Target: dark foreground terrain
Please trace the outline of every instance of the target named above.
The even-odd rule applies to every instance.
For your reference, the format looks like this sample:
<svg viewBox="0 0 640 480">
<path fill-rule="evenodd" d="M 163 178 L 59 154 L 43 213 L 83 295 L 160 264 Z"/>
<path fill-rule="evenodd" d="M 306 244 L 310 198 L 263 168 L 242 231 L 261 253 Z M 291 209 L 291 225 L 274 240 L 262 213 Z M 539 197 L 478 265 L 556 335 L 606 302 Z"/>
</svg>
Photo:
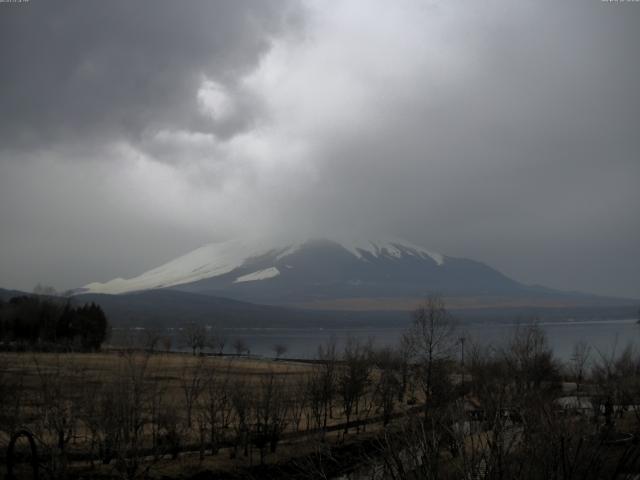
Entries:
<svg viewBox="0 0 640 480">
<path fill-rule="evenodd" d="M 501 349 L 478 347 L 460 337 L 440 298 L 431 298 L 414 312 L 412 323 L 397 348 L 375 349 L 370 343 L 351 338 L 339 352 L 331 340 L 319 348 L 315 360 L 303 362 L 235 356 L 177 354 L 130 348 L 96 353 L 0 353 L 0 461 L 6 478 L 32 478 L 35 468 L 40 478 L 158 478 L 171 479 L 264 478 L 515 479 L 631 479 L 640 473 L 640 356 L 630 349 L 605 355 L 578 343 L 569 362 L 557 362 L 542 330 L 534 325 L 519 329 Z"/>
</svg>

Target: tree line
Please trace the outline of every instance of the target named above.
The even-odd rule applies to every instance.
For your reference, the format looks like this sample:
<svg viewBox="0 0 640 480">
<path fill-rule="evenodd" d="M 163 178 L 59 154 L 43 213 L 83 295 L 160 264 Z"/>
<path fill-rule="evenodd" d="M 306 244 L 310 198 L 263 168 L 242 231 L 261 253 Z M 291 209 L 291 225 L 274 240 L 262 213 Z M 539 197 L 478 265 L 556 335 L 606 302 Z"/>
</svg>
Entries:
<svg viewBox="0 0 640 480">
<path fill-rule="evenodd" d="M 94 303 L 76 306 L 72 305 L 70 299 L 49 296 L 25 295 L 11 298 L 8 302 L 0 302 L 0 342 L 8 348 L 50 350 L 94 351 L 99 349 L 109 333 L 109 323 L 105 314 L 100 306 Z"/>
</svg>

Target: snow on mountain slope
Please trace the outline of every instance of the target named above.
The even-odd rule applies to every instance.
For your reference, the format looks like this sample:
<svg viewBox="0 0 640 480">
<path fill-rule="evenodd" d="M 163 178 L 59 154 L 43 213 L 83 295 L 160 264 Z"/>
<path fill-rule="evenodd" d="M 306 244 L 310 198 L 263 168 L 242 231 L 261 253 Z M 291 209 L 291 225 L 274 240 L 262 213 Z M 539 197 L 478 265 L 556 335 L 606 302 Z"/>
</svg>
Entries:
<svg viewBox="0 0 640 480">
<path fill-rule="evenodd" d="M 400 258 L 404 255 L 416 256 L 422 258 L 430 258 L 439 265 L 444 264 L 444 256 L 440 254 L 431 252 L 421 247 L 399 239 L 386 239 L 388 240 L 374 242 L 370 241 L 350 242 L 338 242 L 345 248 L 359 258 L 366 258 L 364 254 L 369 254 L 376 258 L 387 255 L 391 257 Z"/>
<path fill-rule="evenodd" d="M 272 278 L 279 275 L 280 273 L 278 269 L 274 267 L 269 267 L 269 268 L 238 277 L 233 283 L 239 283 L 246 282 L 263 280 L 267 279 Z"/>
<path fill-rule="evenodd" d="M 274 264 L 299 251 L 312 241 L 306 241 L 277 247 L 260 241 L 230 241 L 209 244 L 156 268 L 130 279 L 119 278 L 103 283 L 95 282 L 78 289 L 79 293 L 100 293 L 117 294 L 145 290 L 172 287 L 221 276 L 229 273 L 245 265 L 250 259 L 267 257 L 272 265 L 253 272 L 241 275 L 234 279 L 234 283 L 253 282 L 274 278 L 281 273 Z M 397 259 L 412 257 L 425 260 L 432 260 L 438 266 L 443 266 L 446 257 L 399 239 L 390 239 L 381 241 L 331 241 L 344 249 L 357 259 L 366 262 L 379 258 Z"/>
<path fill-rule="evenodd" d="M 142 290 L 162 288 L 218 276 L 229 272 L 240 266 L 252 253 L 253 246 L 240 242 L 223 242 L 208 244 L 161 266 L 146 272 L 136 277 L 129 279 L 118 278 L 105 283 L 93 282 L 81 288 L 83 292 L 116 294 Z"/>
</svg>

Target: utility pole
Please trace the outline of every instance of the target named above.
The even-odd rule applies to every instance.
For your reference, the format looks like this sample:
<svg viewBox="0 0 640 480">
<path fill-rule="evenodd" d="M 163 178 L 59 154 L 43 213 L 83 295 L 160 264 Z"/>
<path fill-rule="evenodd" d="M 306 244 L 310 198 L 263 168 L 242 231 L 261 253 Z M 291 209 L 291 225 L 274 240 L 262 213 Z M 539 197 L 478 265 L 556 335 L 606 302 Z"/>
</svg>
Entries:
<svg viewBox="0 0 640 480">
<path fill-rule="evenodd" d="M 464 392 L 464 367 L 465 369 L 464 360 L 464 349 L 465 337 L 463 336 L 459 338 L 459 340 L 461 347 L 461 369 L 462 367 L 461 374 L 461 383 L 462 389 Z"/>
</svg>

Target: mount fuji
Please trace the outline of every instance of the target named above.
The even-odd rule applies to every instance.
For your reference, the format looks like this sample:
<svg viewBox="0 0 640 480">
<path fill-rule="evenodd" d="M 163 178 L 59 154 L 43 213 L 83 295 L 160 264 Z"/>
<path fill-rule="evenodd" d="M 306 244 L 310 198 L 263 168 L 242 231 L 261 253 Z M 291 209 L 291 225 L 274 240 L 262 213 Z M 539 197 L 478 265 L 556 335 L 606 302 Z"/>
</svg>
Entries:
<svg viewBox="0 0 640 480">
<path fill-rule="evenodd" d="M 419 298 L 434 292 L 449 296 L 481 297 L 492 296 L 508 296 L 547 292 L 543 288 L 526 286 L 477 261 L 443 255 L 399 239 L 392 239 L 352 242 L 324 239 L 315 239 L 281 245 L 267 245 L 254 242 L 229 242 L 209 244 L 131 279 L 118 278 L 104 283 L 91 283 L 79 289 L 77 293 L 94 293 L 117 294 L 163 289 L 217 296 L 258 303 L 325 308 L 339 308 L 346 305 L 400 301 Z"/>
</svg>

